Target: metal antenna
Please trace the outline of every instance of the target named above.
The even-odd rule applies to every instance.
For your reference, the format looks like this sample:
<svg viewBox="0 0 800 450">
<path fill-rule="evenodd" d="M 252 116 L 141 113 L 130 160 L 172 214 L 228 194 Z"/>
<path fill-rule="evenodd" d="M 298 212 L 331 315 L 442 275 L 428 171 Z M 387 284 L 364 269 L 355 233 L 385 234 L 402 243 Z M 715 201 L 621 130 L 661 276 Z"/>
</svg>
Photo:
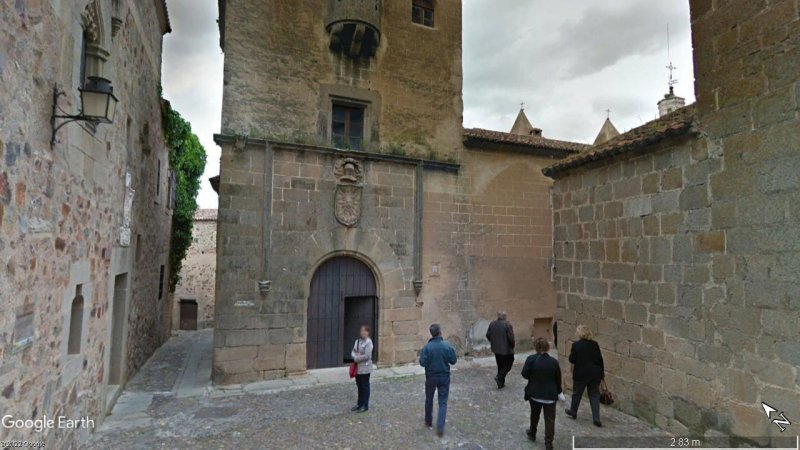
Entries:
<svg viewBox="0 0 800 450">
<path fill-rule="evenodd" d="M 669 70 L 669 79 L 668 84 L 670 93 L 673 93 L 674 87 L 679 81 L 673 77 L 674 71 L 678 69 L 672 62 L 671 57 L 670 38 L 670 34 L 669 23 L 667 26 L 667 44 L 669 65 L 665 67 Z"/>
</svg>

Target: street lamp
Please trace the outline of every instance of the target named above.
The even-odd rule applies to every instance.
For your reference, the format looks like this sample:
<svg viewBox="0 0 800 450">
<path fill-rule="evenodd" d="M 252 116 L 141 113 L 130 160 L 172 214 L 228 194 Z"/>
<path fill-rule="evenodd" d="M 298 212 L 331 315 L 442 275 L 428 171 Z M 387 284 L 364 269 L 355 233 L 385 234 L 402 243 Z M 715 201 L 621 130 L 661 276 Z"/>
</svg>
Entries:
<svg viewBox="0 0 800 450">
<path fill-rule="evenodd" d="M 59 111 L 65 113 L 58 104 L 59 97 L 64 96 L 64 92 L 55 87 L 53 91 L 53 113 L 51 119 L 53 130 L 51 141 L 51 146 L 55 145 L 57 131 L 69 122 L 82 121 L 97 123 L 112 123 L 114 119 L 118 100 L 113 93 L 113 87 L 110 81 L 105 78 L 90 76 L 83 88 L 79 89 L 81 104 L 78 114 L 73 115 L 67 114 L 58 114 Z M 66 119 L 57 126 L 55 125 L 56 119 Z"/>
</svg>

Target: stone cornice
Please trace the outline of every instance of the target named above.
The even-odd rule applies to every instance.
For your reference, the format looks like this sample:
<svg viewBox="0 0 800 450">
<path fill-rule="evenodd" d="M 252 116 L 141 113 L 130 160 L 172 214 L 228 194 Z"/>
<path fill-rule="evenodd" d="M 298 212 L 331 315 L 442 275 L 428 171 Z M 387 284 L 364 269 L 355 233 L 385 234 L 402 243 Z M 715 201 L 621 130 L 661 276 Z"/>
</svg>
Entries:
<svg viewBox="0 0 800 450">
<path fill-rule="evenodd" d="M 458 173 L 460 169 L 460 164 L 426 159 L 413 158 L 405 156 L 362 151 L 343 150 L 330 147 L 286 142 L 278 140 L 258 138 L 247 138 L 246 145 L 268 146 L 283 150 L 308 151 L 352 157 L 360 159 L 378 161 L 385 161 L 414 166 L 421 165 L 423 169 L 440 171 L 452 173 Z M 229 144 L 234 144 L 238 138 L 237 136 L 224 134 L 214 134 L 214 140 L 218 145 Z"/>
</svg>

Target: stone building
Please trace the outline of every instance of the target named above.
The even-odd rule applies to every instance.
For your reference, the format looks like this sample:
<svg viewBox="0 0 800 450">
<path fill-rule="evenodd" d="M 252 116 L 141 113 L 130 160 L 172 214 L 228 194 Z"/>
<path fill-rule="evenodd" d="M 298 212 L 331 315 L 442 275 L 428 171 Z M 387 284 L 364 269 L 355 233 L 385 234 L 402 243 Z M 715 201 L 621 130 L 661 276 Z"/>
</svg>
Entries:
<svg viewBox="0 0 800 450">
<path fill-rule="evenodd" d="M 548 335 L 555 308 L 555 294 L 551 282 L 551 232 L 550 183 L 540 169 L 586 146 L 548 139 L 521 113 L 512 133 L 462 129 L 461 3 L 453 1 L 309 0 L 302 7 L 274 0 L 219 1 L 221 42 L 225 55 L 225 81 L 221 133 L 215 137 L 222 150 L 220 177 L 216 180 L 219 197 L 214 366 L 214 381 L 226 383 L 287 376 L 310 369 L 343 365 L 360 323 L 372 325 L 378 365 L 412 362 L 428 336 L 428 324 L 441 322 L 446 336 L 462 353 L 484 348 L 484 331 L 497 310 L 507 310 L 523 348 L 532 334 Z"/>
<path fill-rule="evenodd" d="M 62 415 L 72 420 L 87 416 L 99 426 L 120 388 L 169 335 L 170 315 L 166 289 L 171 210 L 168 158 L 161 131 L 160 74 L 162 36 L 170 30 L 165 2 L 158 0 L 137 1 L 109 0 L 41 1 L 21 0 L 0 2 L 0 293 L 0 410 L 16 419 L 37 419 Z M 119 102 L 112 123 L 71 122 L 52 115 L 76 115 L 81 110 L 80 91 L 104 86 L 108 79 Z M 2 429 L 1 439 L 45 442 L 48 448 L 74 448 L 92 429 L 49 429 L 37 434 L 33 429 Z"/>
<path fill-rule="evenodd" d="M 214 300 L 215 290 L 217 231 L 217 209 L 198 209 L 195 214 L 192 232 L 193 241 L 183 262 L 180 274 L 180 280 L 173 295 L 172 330 L 193 330 L 214 327 Z"/>
<path fill-rule="evenodd" d="M 765 446 L 782 432 L 765 417 L 760 401 L 787 411 L 800 405 L 800 264 L 800 134 L 798 100 L 800 89 L 800 26 L 797 1 L 748 1 L 716 2 L 695 0 L 691 2 L 697 104 L 667 113 L 655 121 L 550 166 L 543 172 L 556 180 L 553 191 L 555 279 L 563 331 L 582 323 L 592 327 L 605 354 L 608 382 L 619 398 L 619 407 L 679 435 L 728 435 Z M 568 351 L 572 332 L 559 333 L 559 351 Z"/>
</svg>

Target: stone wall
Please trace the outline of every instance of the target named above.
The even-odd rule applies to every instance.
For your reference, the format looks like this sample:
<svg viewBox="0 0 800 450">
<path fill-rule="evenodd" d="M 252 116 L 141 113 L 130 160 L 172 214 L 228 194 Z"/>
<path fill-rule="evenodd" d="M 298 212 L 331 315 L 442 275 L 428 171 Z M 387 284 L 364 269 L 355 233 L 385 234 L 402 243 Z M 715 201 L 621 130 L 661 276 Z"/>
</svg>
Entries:
<svg viewBox="0 0 800 450">
<path fill-rule="evenodd" d="M 330 102 L 335 96 L 367 102 L 367 139 L 374 150 L 440 157 L 456 156 L 461 147 L 462 85 L 461 52 L 461 2 L 436 2 L 436 28 L 429 28 L 411 22 L 411 6 L 406 2 L 382 1 L 381 40 L 376 57 L 353 60 L 329 50 L 330 37 L 325 27 L 330 0 L 307 0 L 289 3 L 278 1 L 245 0 L 229 4 L 224 14 L 225 82 L 222 117 L 222 133 L 227 134 L 249 134 L 253 137 L 290 139 L 310 143 L 329 142 Z"/>
<path fill-rule="evenodd" d="M 759 401 L 787 410 L 800 404 L 800 356 L 798 349 L 800 310 L 796 264 L 800 256 L 797 207 L 800 132 L 798 126 L 798 1 L 691 1 L 695 53 L 697 113 L 693 135 L 642 148 L 557 174 L 553 197 L 557 291 L 565 345 L 577 322 L 592 326 L 604 351 L 611 388 L 618 394 L 620 407 L 678 434 L 729 434 L 743 440 L 766 444 L 781 431 L 765 419 Z"/>
<path fill-rule="evenodd" d="M 192 232 L 193 241 L 183 262 L 180 275 L 180 281 L 177 285 L 173 295 L 172 330 L 180 330 L 180 301 L 185 300 L 194 300 L 197 304 L 197 329 L 214 327 L 214 295 L 216 270 L 217 224 L 217 210 L 198 210 L 195 216 Z"/>
<path fill-rule="evenodd" d="M 556 308 L 555 293 L 551 280 L 552 219 L 549 192 L 552 181 L 542 175 L 541 169 L 553 161 L 552 157 L 478 149 L 466 149 L 458 177 L 430 173 L 426 177 L 426 186 L 424 219 L 423 272 L 425 278 L 423 317 L 427 320 L 439 320 L 459 338 L 460 349 L 468 351 L 487 346 L 484 332 L 499 310 L 506 311 L 514 327 L 521 348 L 527 348 L 537 318 L 544 326 L 536 333 L 550 338 L 549 327 Z M 423 325 L 421 336 L 427 330 Z"/>
<path fill-rule="evenodd" d="M 379 286 L 379 365 L 391 365 L 412 362 L 427 338 L 429 323 L 441 322 L 446 337 L 463 353 L 485 348 L 484 331 L 499 309 L 507 311 L 515 327 L 521 348 L 526 348 L 537 318 L 540 334 L 549 336 L 550 320 L 555 314 L 555 295 L 550 282 L 551 220 L 549 190 L 551 183 L 540 171 L 554 159 L 548 156 L 477 149 L 466 151 L 463 166 L 439 166 L 412 159 L 297 145 L 249 141 L 244 152 L 224 143 L 220 184 L 219 245 L 216 300 L 215 381 L 226 383 L 283 376 L 306 370 L 308 303 L 310 283 L 317 266 L 334 255 L 348 255 L 360 259 L 373 269 Z M 344 226 L 335 219 L 336 163 L 350 157 L 362 163 L 364 178 L 360 220 L 355 227 Z M 420 185 L 422 190 L 421 267 L 415 267 L 415 241 L 418 215 L 416 195 Z M 258 280 L 271 280 L 270 292 L 261 295 Z M 415 275 L 422 281 L 419 296 L 414 289 Z"/>
<path fill-rule="evenodd" d="M 166 265 L 171 215 L 167 198 L 167 152 L 163 144 L 159 95 L 161 36 L 169 28 L 160 2 L 128 2 L 114 10 L 111 1 L 102 0 L 87 8 L 88 1 L 50 2 L 22 0 L 0 3 L 0 235 L 0 331 L 0 410 L 21 419 L 60 415 L 75 419 L 88 415 L 99 426 L 121 383 L 136 371 L 169 334 L 169 309 L 164 291 L 159 299 L 160 268 Z M 87 65 L 88 75 L 101 75 L 111 80 L 120 103 L 114 123 L 94 126 L 72 122 L 59 130 L 54 147 L 50 144 L 54 85 L 66 93 L 57 101 L 67 114 L 77 112 L 82 29 L 88 23 L 97 34 L 97 45 L 109 53 L 103 65 L 97 58 Z M 45 441 L 49 448 L 76 446 L 91 430 L 52 430 L 41 434 L 17 429 L 0 431 L 3 440 Z M 121 229 L 125 224 L 126 173 L 135 192 L 130 213 L 130 245 L 121 245 Z M 73 317 L 81 317 L 82 329 L 76 328 L 80 350 L 72 355 L 68 348 L 68 336 Z M 84 308 L 75 316 L 70 313 L 80 284 Z M 117 326 L 112 326 L 115 313 L 121 313 Z M 161 178 L 156 177 L 161 160 Z"/>
</svg>

